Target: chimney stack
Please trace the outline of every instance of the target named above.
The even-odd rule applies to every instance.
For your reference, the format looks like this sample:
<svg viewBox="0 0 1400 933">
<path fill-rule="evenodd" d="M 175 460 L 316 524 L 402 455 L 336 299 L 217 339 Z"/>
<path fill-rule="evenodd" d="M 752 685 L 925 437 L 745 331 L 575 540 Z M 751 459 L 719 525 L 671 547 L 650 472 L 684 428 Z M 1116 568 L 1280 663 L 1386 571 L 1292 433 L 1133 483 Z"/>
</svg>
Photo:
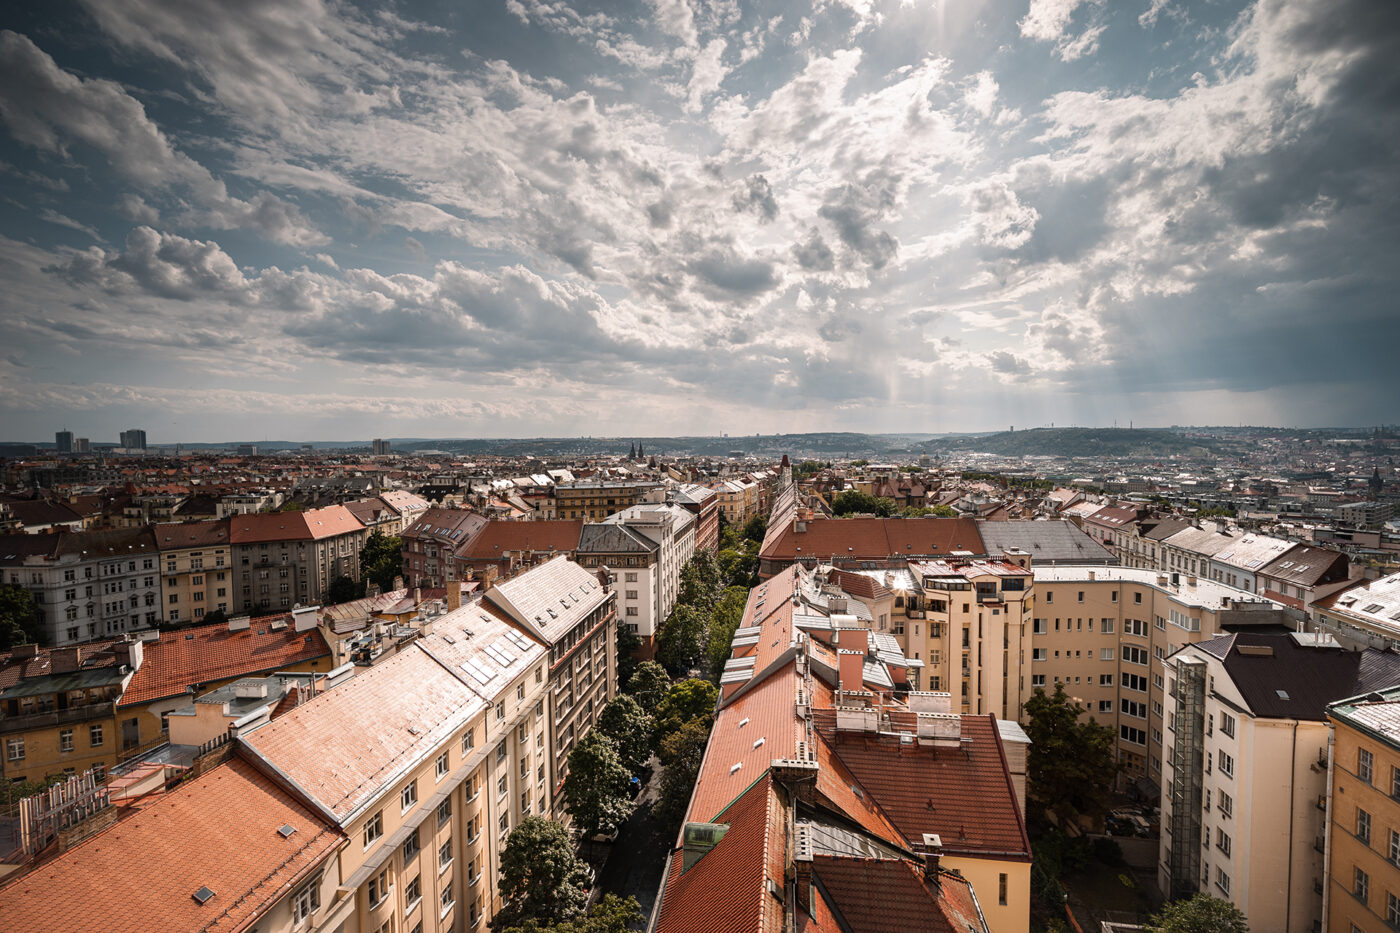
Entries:
<svg viewBox="0 0 1400 933">
<path fill-rule="evenodd" d="M 937 885 L 943 848 L 939 834 L 925 833 L 923 837 L 924 871 L 925 879 L 931 883 Z"/>
<path fill-rule="evenodd" d="M 54 674 L 71 673 L 78 671 L 81 665 L 81 649 L 76 646 L 55 648 L 50 654 L 50 672 Z"/>
<path fill-rule="evenodd" d="M 808 823 L 797 823 L 794 841 L 793 863 L 795 898 L 799 907 L 810 915 L 812 906 L 811 892 L 813 869 L 813 852 Z"/>
<path fill-rule="evenodd" d="M 451 612 L 460 608 L 462 604 L 461 584 L 454 580 L 447 581 L 446 604 L 447 611 Z"/>
</svg>

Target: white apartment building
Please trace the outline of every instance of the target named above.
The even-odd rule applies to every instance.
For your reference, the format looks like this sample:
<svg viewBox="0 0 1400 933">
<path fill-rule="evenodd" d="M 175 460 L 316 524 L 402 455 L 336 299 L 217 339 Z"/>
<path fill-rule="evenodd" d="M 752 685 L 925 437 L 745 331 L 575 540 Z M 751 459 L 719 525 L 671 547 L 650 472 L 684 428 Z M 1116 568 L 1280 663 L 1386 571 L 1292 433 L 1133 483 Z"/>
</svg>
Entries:
<svg viewBox="0 0 1400 933">
<path fill-rule="evenodd" d="M 1329 702 L 1393 684 L 1400 675 L 1400 665 L 1395 657 L 1375 651 L 1349 652 L 1325 634 L 1263 632 L 1227 634 L 1183 647 L 1163 661 L 1169 704 L 1160 750 L 1163 762 L 1159 887 L 1170 898 L 1201 892 L 1232 902 L 1244 912 L 1252 929 L 1304 933 L 1320 929 L 1326 874 L 1324 856 L 1329 736 L 1324 710 Z"/>
</svg>

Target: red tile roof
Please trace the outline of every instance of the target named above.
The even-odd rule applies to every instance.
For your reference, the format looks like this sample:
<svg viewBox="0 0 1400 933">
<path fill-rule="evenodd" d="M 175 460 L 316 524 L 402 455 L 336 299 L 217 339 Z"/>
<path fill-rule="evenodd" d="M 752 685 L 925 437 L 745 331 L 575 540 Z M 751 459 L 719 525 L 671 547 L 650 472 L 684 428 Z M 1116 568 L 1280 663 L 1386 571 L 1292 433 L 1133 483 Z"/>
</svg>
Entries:
<svg viewBox="0 0 1400 933">
<path fill-rule="evenodd" d="M 814 878 L 829 897 L 828 908 L 844 922 L 840 925 L 851 933 L 963 933 L 983 927 L 969 884 L 963 877 L 945 871 L 938 874 L 936 886 L 923 876 L 923 870 L 904 860 L 815 855 L 813 861 Z"/>
<path fill-rule="evenodd" d="M 659 933 L 775 933 L 783 929 L 783 906 L 769 890 L 765 880 L 771 879 L 781 888 L 784 882 L 786 824 L 783 808 L 777 803 L 769 777 L 765 774 L 718 819 L 729 825 L 729 830 L 720 842 L 685 873 L 680 852 L 674 854 L 665 884 L 656 929 Z"/>
<path fill-rule="evenodd" d="M 365 526 L 344 506 L 334 505 L 323 508 L 298 511 L 236 515 L 229 518 L 231 542 L 241 544 L 271 542 L 290 540 L 316 540 L 362 530 Z"/>
<path fill-rule="evenodd" d="M 814 518 L 805 523 L 805 532 L 797 532 L 795 520 L 764 544 L 759 557 L 768 560 L 795 560 L 801 558 L 848 560 L 873 560 L 899 556 L 922 556 L 947 555 L 959 550 L 981 555 L 985 553 L 976 521 L 969 518 L 884 519 L 876 518 L 836 519 Z"/>
<path fill-rule="evenodd" d="M 803 726 L 795 711 L 796 691 L 800 683 L 794 662 L 768 678 L 718 712 L 697 779 L 687 817 L 689 821 L 708 822 L 732 803 L 768 768 L 773 758 L 796 758 L 798 730 Z"/>
<path fill-rule="evenodd" d="M 584 523 L 580 520 L 511 521 L 492 520 L 460 553 L 464 560 L 501 560 L 506 551 L 555 551 L 561 553 L 570 553 L 577 550 Z"/>
<path fill-rule="evenodd" d="M 1009 775 L 994 716 L 961 716 L 962 748 L 942 748 L 901 744 L 899 737 L 836 730 L 835 709 L 813 709 L 812 715 L 819 734 L 899 830 L 908 846 L 921 844 L 924 833 L 939 833 L 947 853 L 971 856 L 985 855 L 1030 860 L 1030 845 Z"/>
<path fill-rule="evenodd" d="M 282 669 L 301 663 L 330 656 L 330 649 L 318 629 L 298 633 L 290 624 L 280 630 L 272 629 L 272 623 L 286 616 L 271 616 L 252 620 L 249 629 L 233 632 L 223 623 L 180 629 L 162 633 L 158 640 L 144 643 L 142 660 L 118 706 L 130 706 L 184 693 L 189 686 Z"/>
<path fill-rule="evenodd" d="M 345 839 L 337 830 L 241 760 L 233 758 L 0 889 L 0 928 L 12 933 L 87 929 L 139 933 L 155 931 L 240 930 L 315 871 Z M 202 906 L 191 896 L 205 886 L 215 895 Z M 285 824 L 297 830 L 286 838 L 277 831 Z"/>
</svg>

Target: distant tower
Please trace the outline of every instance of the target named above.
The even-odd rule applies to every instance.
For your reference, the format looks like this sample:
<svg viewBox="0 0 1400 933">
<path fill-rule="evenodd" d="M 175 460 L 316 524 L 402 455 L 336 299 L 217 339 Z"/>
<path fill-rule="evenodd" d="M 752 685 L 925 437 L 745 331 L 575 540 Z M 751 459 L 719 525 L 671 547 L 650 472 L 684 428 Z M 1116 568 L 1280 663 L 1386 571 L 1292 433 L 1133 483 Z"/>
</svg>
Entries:
<svg viewBox="0 0 1400 933">
<path fill-rule="evenodd" d="M 629 462 L 637 460 L 637 450 L 635 442 L 630 445 L 628 457 Z"/>
<path fill-rule="evenodd" d="M 1368 486 L 1369 492 L 1372 498 L 1378 498 L 1383 489 L 1384 483 L 1379 473 L 1378 466 L 1374 468 L 1372 477 L 1368 481 Z"/>
<path fill-rule="evenodd" d="M 375 455 L 388 455 L 391 451 L 391 445 L 387 440 L 377 438 L 372 441 L 372 453 Z"/>
<path fill-rule="evenodd" d="M 787 487 L 792 485 L 793 481 L 792 469 L 788 455 L 784 452 L 780 464 L 780 482 L 783 487 Z"/>
<path fill-rule="evenodd" d="M 637 447 L 636 458 L 637 460 L 641 460 L 645 459 L 644 446 L 639 443 Z"/>
<path fill-rule="evenodd" d="M 141 450 L 145 450 L 147 446 L 146 437 L 146 432 L 141 429 L 130 429 L 120 433 L 120 446 L 126 449 Z"/>
<path fill-rule="evenodd" d="M 72 453 L 74 436 L 71 431 L 64 430 L 56 432 L 55 437 L 56 447 L 57 453 Z"/>
</svg>

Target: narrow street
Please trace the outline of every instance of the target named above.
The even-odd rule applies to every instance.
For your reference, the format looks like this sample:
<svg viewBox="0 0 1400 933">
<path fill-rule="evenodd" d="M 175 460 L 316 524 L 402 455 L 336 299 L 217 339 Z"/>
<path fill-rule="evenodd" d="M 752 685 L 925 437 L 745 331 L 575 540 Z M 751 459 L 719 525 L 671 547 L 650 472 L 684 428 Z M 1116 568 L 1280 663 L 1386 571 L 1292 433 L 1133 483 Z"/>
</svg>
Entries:
<svg viewBox="0 0 1400 933">
<path fill-rule="evenodd" d="M 652 776 L 638 798 L 633 813 L 620 829 L 615 842 L 595 847 L 599 856 L 606 854 L 606 864 L 600 869 L 596 894 L 613 893 L 621 897 L 633 896 L 638 902 L 645 917 L 650 915 L 660 885 L 669 847 L 674 843 L 674 834 L 663 830 L 652 818 L 651 810 L 659 794 L 662 766 L 654 756 L 651 761 Z"/>
</svg>

